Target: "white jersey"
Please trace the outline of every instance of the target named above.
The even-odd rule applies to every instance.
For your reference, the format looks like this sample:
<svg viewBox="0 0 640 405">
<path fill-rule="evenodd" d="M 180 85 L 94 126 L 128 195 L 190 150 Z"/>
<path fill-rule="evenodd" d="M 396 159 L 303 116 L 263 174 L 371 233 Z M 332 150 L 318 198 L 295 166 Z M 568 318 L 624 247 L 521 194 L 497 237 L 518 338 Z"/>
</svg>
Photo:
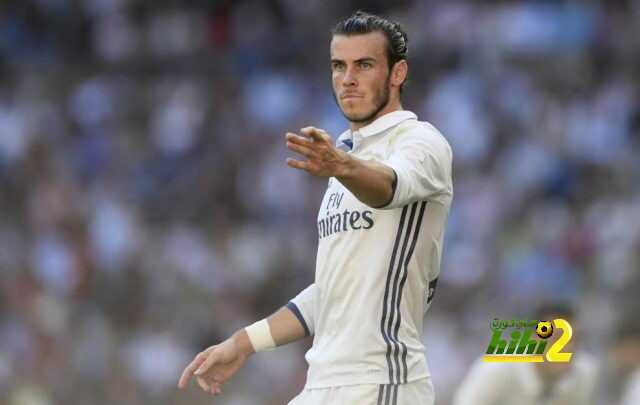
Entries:
<svg viewBox="0 0 640 405">
<path fill-rule="evenodd" d="M 640 404 L 640 368 L 632 373 L 627 382 L 625 387 L 620 405 L 636 405 Z"/>
<path fill-rule="evenodd" d="M 585 353 L 574 353 L 570 369 L 551 385 L 545 386 L 536 369 L 535 363 L 487 363 L 479 359 L 462 382 L 454 398 L 453 405 L 588 405 L 594 403 L 594 393 L 597 382 L 597 364 L 593 357 Z"/>
<path fill-rule="evenodd" d="M 319 388 L 358 384 L 402 384 L 430 376 L 422 342 L 423 317 L 432 299 L 439 273 L 445 225 L 452 200 L 452 152 L 445 138 L 430 124 L 417 121 L 416 115 L 408 111 L 395 111 L 354 132 L 347 131 L 338 138 L 337 145 L 358 158 L 375 160 L 386 164 L 395 171 L 397 180 L 392 201 L 384 208 L 374 209 L 361 202 L 335 178 L 330 179 L 317 219 L 319 236 L 315 281 L 287 305 L 299 318 L 309 333 L 314 335 L 313 345 L 306 355 L 309 366 L 306 388 Z"/>
</svg>

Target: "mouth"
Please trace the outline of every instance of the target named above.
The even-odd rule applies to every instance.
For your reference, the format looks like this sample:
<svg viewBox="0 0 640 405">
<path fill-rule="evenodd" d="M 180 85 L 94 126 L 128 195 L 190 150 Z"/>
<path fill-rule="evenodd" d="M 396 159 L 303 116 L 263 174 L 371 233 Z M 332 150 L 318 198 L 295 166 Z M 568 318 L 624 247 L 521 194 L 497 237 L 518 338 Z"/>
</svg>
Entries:
<svg viewBox="0 0 640 405">
<path fill-rule="evenodd" d="M 363 97 L 363 96 L 355 94 L 346 94 L 341 96 L 341 99 L 344 100 L 358 99 Z"/>
</svg>

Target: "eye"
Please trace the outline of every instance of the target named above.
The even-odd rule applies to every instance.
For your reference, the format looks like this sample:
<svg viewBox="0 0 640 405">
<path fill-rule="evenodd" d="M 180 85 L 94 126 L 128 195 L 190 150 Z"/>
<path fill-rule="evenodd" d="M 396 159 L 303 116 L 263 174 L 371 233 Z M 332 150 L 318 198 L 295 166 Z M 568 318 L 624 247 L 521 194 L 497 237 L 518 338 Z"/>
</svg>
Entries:
<svg viewBox="0 0 640 405">
<path fill-rule="evenodd" d="M 373 64 L 371 62 L 365 61 L 363 61 L 359 63 L 360 68 L 365 70 L 369 69 L 373 67 Z"/>
<path fill-rule="evenodd" d="M 333 71 L 343 71 L 344 69 L 345 64 L 342 62 L 337 61 L 333 61 L 331 64 L 331 67 Z"/>
</svg>

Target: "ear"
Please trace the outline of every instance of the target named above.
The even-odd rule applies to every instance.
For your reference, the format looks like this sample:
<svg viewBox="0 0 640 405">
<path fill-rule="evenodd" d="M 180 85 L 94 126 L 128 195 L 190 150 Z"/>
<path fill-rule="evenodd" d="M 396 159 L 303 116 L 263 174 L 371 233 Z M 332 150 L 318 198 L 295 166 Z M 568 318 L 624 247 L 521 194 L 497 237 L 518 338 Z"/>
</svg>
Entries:
<svg viewBox="0 0 640 405">
<path fill-rule="evenodd" d="M 405 81 L 407 77 L 408 73 L 408 65 L 406 60 L 401 60 L 396 62 L 392 68 L 391 75 L 391 84 L 396 87 L 400 87 Z"/>
</svg>

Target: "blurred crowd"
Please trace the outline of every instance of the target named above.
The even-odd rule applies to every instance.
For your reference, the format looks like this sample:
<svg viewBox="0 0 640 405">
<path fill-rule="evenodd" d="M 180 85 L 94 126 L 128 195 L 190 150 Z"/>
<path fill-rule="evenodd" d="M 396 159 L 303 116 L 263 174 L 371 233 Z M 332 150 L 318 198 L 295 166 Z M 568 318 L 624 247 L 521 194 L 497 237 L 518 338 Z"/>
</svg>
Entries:
<svg viewBox="0 0 640 405">
<path fill-rule="evenodd" d="M 151 0 L 17 0 L 0 2 L 0 403 L 11 405 L 96 404 L 205 404 L 213 401 L 195 389 L 178 393 L 177 378 L 195 353 L 277 309 L 313 281 L 317 235 L 315 215 L 327 182 L 287 168 L 283 133 L 313 124 L 337 136 L 348 126 L 332 98 L 328 59 L 329 31 L 337 21 L 360 8 L 399 19 L 409 34 L 410 81 L 403 94 L 403 105 L 440 129 L 454 149 L 454 202 L 448 226 L 439 288 L 425 325 L 425 343 L 439 403 L 446 405 L 472 362 L 486 350 L 491 318 L 533 317 L 539 303 L 565 301 L 577 308 L 576 338 L 601 364 L 597 404 L 617 405 L 631 370 L 640 360 L 623 369 L 616 357 L 616 330 L 639 322 L 640 254 L 640 0 L 543 1 L 439 1 Z M 254 357 L 215 403 L 235 405 L 274 405 L 287 403 L 304 385 L 308 340 Z"/>
</svg>

